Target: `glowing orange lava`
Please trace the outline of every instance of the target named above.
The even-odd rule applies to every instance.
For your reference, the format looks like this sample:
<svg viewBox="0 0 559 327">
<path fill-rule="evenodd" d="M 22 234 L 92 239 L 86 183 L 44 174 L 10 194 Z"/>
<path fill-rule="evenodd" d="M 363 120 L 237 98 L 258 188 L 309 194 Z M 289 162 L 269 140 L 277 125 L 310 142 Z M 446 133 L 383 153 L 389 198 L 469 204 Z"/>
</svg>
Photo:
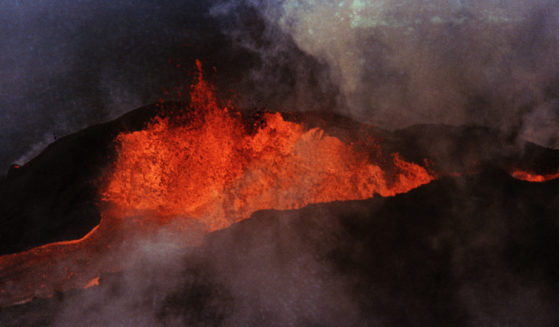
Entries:
<svg viewBox="0 0 559 327">
<path fill-rule="evenodd" d="M 55 291 L 95 286 L 101 273 L 125 269 L 126 263 L 117 255 L 107 255 L 114 252 L 127 253 L 127 241 L 134 234 L 142 236 L 156 232 L 161 225 L 173 226 L 177 231 L 185 231 L 194 222 L 206 232 L 224 228 L 260 209 L 294 209 L 313 203 L 371 198 L 375 195 L 390 196 L 407 191 L 434 180 L 424 167 L 405 161 L 396 153 L 388 156 L 393 166 L 388 173 L 372 160 L 369 151 L 359 150 L 318 128 L 306 128 L 301 124 L 285 120 L 280 113 L 266 113 L 255 126 L 247 126 L 240 113 L 232 108 L 218 105 L 212 87 L 202 78 L 201 65 L 197 60 L 198 72 L 191 94 L 191 113 L 186 123 L 178 123 L 168 118 L 156 118 L 144 130 L 121 134 L 117 137 L 118 155 L 100 195 L 111 209 L 102 214 L 101 224 L 80 240 L 49 244 L 20 253 L 0 257 L 0 305 L 7 305 L 27 300 L 35 296 L 49 296 Z"/>
<path fill-rule="evenodd" d="M 520 170 L 514 170 L 511 175 L 515 178 L 521 180 L 532 182 L 543 182 L 548 181 L 559 178 L 559 172 L 554 174 L 538 174 Z"/>
<path fill-rule="evenodd" d="M 271 208 L 280 209 L 294 209 L 313 203 L 370 198 L 376 194 L 389 196 L 408 191 L 430 181 L 434 178 L 421 166 L 403 161 L 397 154 L 393 155 L 396 178 L 389 184 L 384 171 L 370 160 L 368 152 L 359 152 L 335 137 L 327 135 L 323 130 L 316 128 L 305 130 L 302 125 L 287 121 L 278 113 L 264 114 L 258 128 L 249 134 L 238 112 L 218 105 L 212 91 L 200 74 L 192 92 L 192 105 L 195 113 L 187 126 L 172 126 L 168 119 L 156 119 L 146 130 L 118 135 L 119 152 L 110 182 L 103 193 L 104 199 L 120 207 L 132 210 L 153 210 L 163 219 L 177 216 L 202 220 L 209 230 L 224 228 L 258 210 Z"/>
<path fill-rule="evenodd" d="M 96 277 L 92 279 L 83 287 L 87 289 L 88 288 L 94 287 L 99 285 L 99 281 L 100 277 Z"/>
</svg>

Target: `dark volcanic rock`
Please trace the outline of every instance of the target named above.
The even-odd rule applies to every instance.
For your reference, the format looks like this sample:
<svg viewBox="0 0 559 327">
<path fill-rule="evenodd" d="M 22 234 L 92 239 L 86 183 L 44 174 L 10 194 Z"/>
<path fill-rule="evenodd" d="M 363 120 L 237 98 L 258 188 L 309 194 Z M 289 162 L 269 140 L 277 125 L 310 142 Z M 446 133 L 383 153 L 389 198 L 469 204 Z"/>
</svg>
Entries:
<svg viewBox="0 0 559 327">
<path fill-rule="evenodd" d="M 101 287 L 70 293 L 48 301 L 42 300 L 2 310 L 0 321 L 7 326 L 20 326 L 46 322 L 62 326 L 85 325 L 192 326 L 494 326 L 558 325 L 559 317 L 556 309 L 559 304 L 559 180 L 543 183 L 531 183 L 515 180 L 499 169 L 488 169 L 479 175 L 455 178 L 444 178 L 395 197 L 311 205 L 298 210 L 283 211 L 267 210 L 254 213 L 251 218 L 209 235 L 200 246 L 168 259 L 146 252 L 133 270 L 101 277 Z"/>
<path fill-rule="evenodd" d="M 74 239 L 84 235 L 99 222 L 97 183 L 114 158 L 114 139 L 119 132 L 141 129 L 157 112 L 156 106 L 146 106 L 111 122 L 93 126 L 76 133 L 59 139 L 48 147 L 37 157 L 22 167 L 16 168 L 12 166 L 6 178 L 0 181 L 0 254 L 17 252 L 39 245 L 56 241 Z"/>
<path fill-rule="evenodd" d="M 52 144 L 37 157 L 22 167 L 11 167 L 8 176 L 0 181 L 0 254 L 13 253 L 39 245 L 62 240 L 76 239 L 84 235 L 99 222 L 98 194 L 97 189 L 104 173 L 109 169 L 115 154 L 114 139 L 119 132 L 139 130 L 156 115 L 177 115 L 187 104 L 167 103 L 164 108 L 153 105 L 144 107 L 131 112 L 114 121 L 93 126 L 71 135 L 61 138 Z M 369 138 L 375 139 L 375 149 L 371 150 L 374 160 L 384 169 L 391 170 L 392 162 L 386 154 L 398 152 L 404 159 L 422 164 L 427 160 L 430 169 L 436 174 L 478 172 L 488 165 L 508 169 L 514 167 L 539 170 L 543 173 L 555 173 L 559 166 L 559 151 L 548 149 L 529 143 L 519 145 L 506 140 L 495 131 L 479 127 L 457 127 L 441 125 L 420 125 L 393 132 L 377 129 L 335 114 L 311 113 L 283 113 L 286 119 L 304 123 L 307 128 L 320 127 L 343 140 L 362 147 L 370 147 Z M 247 118 L 247 126 L 260 117 L 259 113 L 254 113 Z M 377 145 L 385 155 L 379 158 Z"/>
</svg>

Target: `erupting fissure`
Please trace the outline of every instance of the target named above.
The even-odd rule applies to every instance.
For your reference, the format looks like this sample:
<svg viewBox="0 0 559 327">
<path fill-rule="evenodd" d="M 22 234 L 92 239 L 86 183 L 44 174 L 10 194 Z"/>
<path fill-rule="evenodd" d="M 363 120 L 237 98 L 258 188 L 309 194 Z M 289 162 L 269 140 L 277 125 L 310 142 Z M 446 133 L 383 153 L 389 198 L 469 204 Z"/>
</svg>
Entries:
<svg viewBox="0 0 559 327">
<path fill-rule="evenodd" d="M 191 90 L 191 110 L 186 123 L 178 123 L 170 118 L 157 117 L 144 130 L 119 134 L 117 138 L 117 156 L 101 192 L 102 199 L 112 208 L 103 213 L 100 227 L 79 241 L 46 245 L 23 253 L 0 257 L 0 277 L 23 275 L 15 277 L 9 288 L 0 288 L 0 304 L 36 295 L 38 289 L 64 290 L 74 287 L 88 287 L 96 285 L 98 276 L 103 272 L 123 269 L 119 260 L 96 259 L 117 246 L 130 232 L 118 232 L 126 219 L 126 227 L 148 234 L 157 226 L 171 223 L 179 229 L 186 228 L 194 221 L 207 232 L 224 228 L 258 210 L 267 209 L 295 209 L 313 203 L 371 198 L 375 195 L 390 196 L 408 191 L 430 181 L 434 178 L 424 167 L 402 160 L 398 154 L 389 155 L 393 167 L 389 173 L 373 162 L 369 152 L 350 145 L 318 128 L 307 129 L 301 124 L 287 120 L 279 113 L 265 113 L 257 125 L 248 128 L 239 111 L 229 106 L 219 106 L 211 86 L 203 79 L 201 63 L 197 61 L 197 72 Z M 63 276 L 52 273 L 53 268 L 73 270 Z"/>
<path fill-rule="evenodd" d="M 337 138 L 329 135 L 319 128 L 305 130 L 303 125 L 284 120 L 280 113 L 265 113 L 256 129 L 249 134 L 238 111 L 218 105 L 211 88 L 202 78 L 200 63 L 196 62 L 200 73 L 192 89 L 191 102 L 194 112 L 186 126 L 172 126 L 168 119 L 158 118 L 142 131 L 118 135 L 119 151 L 110 182 L 103 192 L 104 199 L 122 208 L 153 211 L 160 217 L 187 217 L 202 220 L 209 230 L 222 228 L 261 209 L 294 209 L 313 203 L 370 198 L 375 194 L 389 196 L 408 191 L 430 181 L 434 178 L 421 166 L 403 161 L 396 153 L 392 156 L 396 177 L 389 183 L 384 171 L 369 159 L 369 152 L 357 151 Z"/>
</svg>

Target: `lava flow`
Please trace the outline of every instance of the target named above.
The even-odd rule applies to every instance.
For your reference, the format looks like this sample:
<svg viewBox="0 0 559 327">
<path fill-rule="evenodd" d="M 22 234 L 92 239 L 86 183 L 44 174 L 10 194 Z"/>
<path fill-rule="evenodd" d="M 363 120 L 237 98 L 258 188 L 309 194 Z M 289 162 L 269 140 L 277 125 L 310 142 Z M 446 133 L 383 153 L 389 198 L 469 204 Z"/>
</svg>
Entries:
<svg viewBox="0 0 559 327">
<path fill-rule="evenodd" d="M 550 174 L 539 174 L 521 170 L 516 170 L 511 173 L 511 174 L 514 178 L 525 181 L 532 182 L 544 182 L 559 178 L 559 171 L 558 173 Z"/>
<path fill-rule="evenodd" d="M 265 113 L 257 124 L 248 128 L 239 111 L 229 106 L 219 106 L 212 88 L 202 77 L 201 64 L 197 60 L 198 72 L 191 90 L 191 111 L 185 123 L 178 123 L 169 118 L 156 117 L 144 130 L 120 134 L 116 139 L 118 153 L 108 178 L 100 191 L 102 199 L 111 209 L 104 212 L 99 227 L 81 240 L 46 245 L 21 253 L 0 257 L 0 304 L 10 304 L 37 296 L 47 296 L 53 292 L 95 285 L 102 272 L 124 270 L 123 261 L 106 254 L 122 247 L 131 234 L 151 234 L 164 224 L 185 231 L 194 222 L 206 232 L 224 228 L 261 209 L 296 209 L 312 203 L 364 199 L 377 195 L 390 196 L 407 191 L 434 180 L 424 167 L 403 160 L 397 153 L 387 156 L 392 165 L 390 174 L 372 160 L 369 152 L 350 145 L 318 128 L 306 128 L 301 124 L 286 120 L 280 113 Z"/>
</svg>

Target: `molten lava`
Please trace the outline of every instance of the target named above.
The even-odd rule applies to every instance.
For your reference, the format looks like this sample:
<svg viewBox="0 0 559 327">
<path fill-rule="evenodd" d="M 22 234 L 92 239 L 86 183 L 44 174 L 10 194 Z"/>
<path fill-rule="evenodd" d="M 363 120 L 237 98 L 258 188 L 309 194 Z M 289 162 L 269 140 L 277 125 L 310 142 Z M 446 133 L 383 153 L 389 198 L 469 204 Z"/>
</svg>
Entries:
<svg viewBox="0 0 559 327">
<path fill-rule="evenodd" d="M 403 161 L 397 154 L 392 157 L 397 177 L 389 184 L 383 170 L 369 160 L 369 153 L 357 151 L 337 138 L 326 134 L 323 130 L 316 128 L 305 130 L 302 125 L 287 121 L 278 113 L 264 114 L 255 131 L 249 133 L 238 112 L 218 105 L 211 89 L 199 73 L 197 84 L 193 85 L 192 104 L 194 114 L 186 126 L 172 126 L 168 119 L 157 119 L 142 131 L 118 135 L 120 148 L 111 180 L 103 194 L 104 199 L 122 208 L 155 211 L 158 217 L 172 219 L 178 216 L 202 220 L 209 230 L 224 228 L 234 222 L 249 216 L 252 212 L 263 209 L 290 209 L 299 208 L 312 203 L 371 198 L 374 194 L 389 196 L 408 191 L 434 179 L 423 167 Z"/>
<path fill-rule="evenodd" d="M 279 113 L 267 113 L 253 126 L 248 126 L 239 111 L 218 104 L 211 86 L 202 78 L 201 65 L 197 60 L 198 72 L 191 94 L 191 111 L 184 122 L 179 123 L 169 118 L 155 118 L 145 130 L 120 134 L 117 138 L 118 154 L 101 194 L 104 201 L 112 208 L 103 213 L 100 226 L 80 240 L 50 244 L 21 253 L 0 257 L 0 304 L 13 303 L 36 295 L 45 296 L 56 290 L 95 286 L 101 273 L 123 269 L 124 265 L 120 259 L 105 259 L 107 253 L 121 247 L 130 235 L 152 233 L 161 225 L 171 225 L 182 231 L 195 222 L 207 232 L 224 228 L 258 210 L 267 209 L 295 209 L 313 203 L 371 198 L 375 195 L 390 196 L 408 191 L 434 179 L 424 167 L 402 160 L 398 154 L 387 156 L 393 167 L 387 172 L 374 162 L 369 151 L 352 146 L 318 128 L 306 128 L 301 124 L 288 121 Z M 121 230 L 126 226 L 126 234 Z"/>
<path fill-rule="evenodd" d="M 521 180 L 532 182 L 543 182 L 548 181 L 559 178 L 559 172 L 552 174 L 539 174 L 521 170 L 514 170 L 511 175 L 515 178 Z"/>
</svg>

